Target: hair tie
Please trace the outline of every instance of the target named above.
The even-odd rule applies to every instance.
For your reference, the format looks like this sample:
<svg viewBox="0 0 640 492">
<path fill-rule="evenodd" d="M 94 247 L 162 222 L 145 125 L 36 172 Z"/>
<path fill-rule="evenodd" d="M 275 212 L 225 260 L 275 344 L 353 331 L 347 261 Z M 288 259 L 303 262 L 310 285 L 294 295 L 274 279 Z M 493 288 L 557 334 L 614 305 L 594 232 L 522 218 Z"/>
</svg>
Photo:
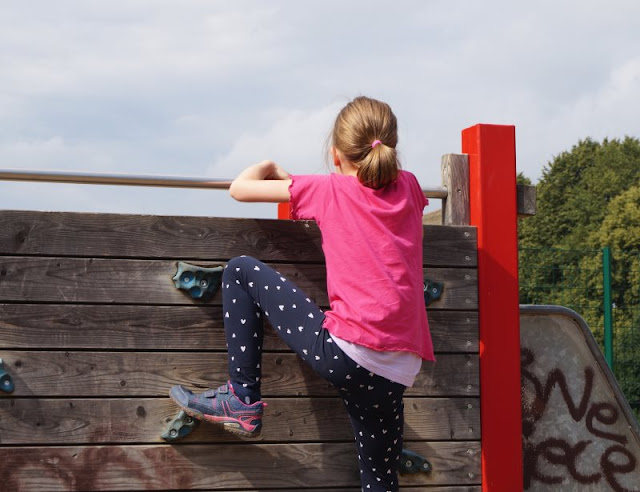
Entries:
<svg viewBox="0 0 640 492">
<path fill-rule="evenodd" d="M 374 148 L 379 144 L 383 144 L 382 143 L 381 141 L 376 139 L 376 141 L 375 139 L 371 145 L 372 150 Z"/>
</svg>

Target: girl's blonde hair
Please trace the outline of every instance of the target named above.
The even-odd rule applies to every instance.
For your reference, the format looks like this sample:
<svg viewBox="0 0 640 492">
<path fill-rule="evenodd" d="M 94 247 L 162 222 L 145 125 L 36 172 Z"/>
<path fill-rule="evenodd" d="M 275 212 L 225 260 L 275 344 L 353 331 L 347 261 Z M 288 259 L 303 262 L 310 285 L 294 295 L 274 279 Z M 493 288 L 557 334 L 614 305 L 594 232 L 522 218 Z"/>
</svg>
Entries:
<svg viewBox="0 0 640 492">
<path fill-rule="evenodd" d="M 364 185 L 370 188 L 379 189 L 394 181 L 397 177 L 400 167 L 396 150 L 398 138 L 397 131 L 397 120 L 389 105 L 377 100 L 362 96 L 356 98 L 345 106 L 337 116 L 332 133 L 332 145 L 342 153 L 344 157 L 356 166 L 358 179 Z"/>
</svg>

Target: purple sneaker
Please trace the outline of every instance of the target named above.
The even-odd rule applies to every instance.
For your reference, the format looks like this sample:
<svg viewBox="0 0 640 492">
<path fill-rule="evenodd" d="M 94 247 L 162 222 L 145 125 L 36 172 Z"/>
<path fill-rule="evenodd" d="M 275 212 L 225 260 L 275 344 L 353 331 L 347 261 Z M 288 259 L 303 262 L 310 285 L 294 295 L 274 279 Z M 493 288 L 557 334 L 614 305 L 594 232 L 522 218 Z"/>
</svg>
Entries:
<svg viewBox="0 0 640 492">
<path fill-rule="evenodd" d="M 173 386 L 170 391 L 170 396 L 180 407 L 186 413 L 196 419 L 222 424 L 226 430 L 240 436 L 255 437 L 260 434 L 262 423 L 263 407 L 267 405 L 261 401 L 248 405 L 237 398 L 230 383 L 226 383 L 215 390 L 208 390 L 200 394 L 196 394 L 180 385 Z"/>
</svg>

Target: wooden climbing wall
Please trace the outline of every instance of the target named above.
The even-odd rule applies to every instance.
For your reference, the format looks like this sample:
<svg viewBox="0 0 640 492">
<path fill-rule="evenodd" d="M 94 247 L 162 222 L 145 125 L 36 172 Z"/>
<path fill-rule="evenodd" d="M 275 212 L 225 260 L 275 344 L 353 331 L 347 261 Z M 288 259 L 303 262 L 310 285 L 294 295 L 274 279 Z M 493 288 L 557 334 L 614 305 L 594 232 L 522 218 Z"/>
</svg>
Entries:
<svg viewBox="0 0 640 492">
<path fill-rule="evenodd" d="M 169 445 L 159 437 L 178 410 L 167 395 L 172 384 L 213 388 L 225 382 L 227 371 L 220 293 L 206 303 L 195 301 L 175 288 L 172 280 L 178 259 L 204 266 L 220 265 L 236 255 L 249 254 L 278 267 L 322 306 L 327 306 L 324 265 L 319 233 L 314 223 L 272 220 L 0 211 L 0 357 L 16 385 L 13 393 L 0 393 L 0 489 L 13 491 L 68 490 L 296 490 L 359 491 L 357 457 L 347 416 L 335 392 L 316 376 L 268 329 L 264 341 L 263 392 L 267 405 L 261 437 L 245 441 L 205 423 L 184 439 Z M 401 490 L 480 491 L 480 410 L 479 405 L 476 243 L 475 228 L 427 225 L 425 229 L 425 277 L 444 284 L 443 296 L 427 308 L 438 362 L 425 364 L 414 387 L 406 391 L 405 448 L 425 456 L 434 468 L 430 474 L 401 475 Z"/>
</svg>

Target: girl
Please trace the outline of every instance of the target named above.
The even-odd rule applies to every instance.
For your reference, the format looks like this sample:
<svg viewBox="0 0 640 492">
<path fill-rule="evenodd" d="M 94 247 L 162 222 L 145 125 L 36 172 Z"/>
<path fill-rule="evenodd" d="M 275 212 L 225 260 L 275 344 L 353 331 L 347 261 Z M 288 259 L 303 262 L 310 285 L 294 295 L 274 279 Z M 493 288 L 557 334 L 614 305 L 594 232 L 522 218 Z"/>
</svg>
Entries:
<svg viewBox="0 0 640 492">
<path fill-rule="evenodd" d="M 355 433 L 363 491 L 398 491 L 397 467 L 402 447 L 404 389 L 412 385 L 423 360 L 434 360 L 423 295 L 422 250 L 422 211 L 427 202 L 415 177 L 400 168 L 395 148 L 398 140 L 396 117 L 386 103 L 359 96 L 345 106 L 338 115 L 333 128 L 331 152 L 336 173 L 328 175 L 291 176 L 275 163 L 267 160 L 246 169 L 232 183 L 229 194 L 238 201 L 290 202 L 293 218 L 315 220 L 320 228 L 326 264 L 330 310 L 324 312 L 294 284 L 266 265 L 250 256 L 231 259 L 223 273 L 222 288 L 225 333 L 228 345 L 230 379 L 227 384 L 201 394 L 195 394 L 181 386 L 172 387 L 170 396 L 186 413 L 200 419 L 221 423 L 229 431 L 246 436 L 257 435 L 261 429 L 263 408 L 260 389 L 263 330 L 262 317 L 266 317 L 286 343 L 319 374 L 335 386 L 343 400 Z"/>
</svg>

